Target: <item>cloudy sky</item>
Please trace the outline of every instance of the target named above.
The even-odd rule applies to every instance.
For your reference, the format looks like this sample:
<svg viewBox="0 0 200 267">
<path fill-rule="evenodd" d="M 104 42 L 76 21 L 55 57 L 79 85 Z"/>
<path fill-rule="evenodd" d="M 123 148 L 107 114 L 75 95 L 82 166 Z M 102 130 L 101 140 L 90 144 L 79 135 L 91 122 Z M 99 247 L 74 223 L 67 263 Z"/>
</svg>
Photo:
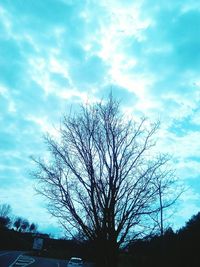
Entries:
<svg viewBox="0 0 200 267">
<path fill-rule="evenodd" d="M 121 99 L 124 112 L 130 115 L 141 116 L 146 115 L 152 120 L 160 118 L 161 124 L 159 144 L 162 151 L 171 153 L 174 159 L 178 177 L 187 186 L 187 192 L 181 197 L 174 221 L 174 228 L 180 227 L 194 214 L 200 211 L 200 98 L 200 2 L 195 0 L 100 0 L 1 0 L 0 5 L 0 203 L 8 203 L 12 206 L 13 214 L 27 218 L 31 221 L 38 222 L 40 229 L 46 232 L 54 232 L 58 230 L 56 223 L 48 214 L 45 208 L 45 202 L 35 192 L 33 188 L 35 182 L 29 173 L 33 166 L 30 155 L 41 156 L 45 148 L 42 136 L 48 131 L 54 134 L 55 128 L 59 123 L 63 113 L 68 111 L 70 107 L 85 101 L 94 101 L 106 95 L 111 87 L 115 97 Z"/>
</svg>

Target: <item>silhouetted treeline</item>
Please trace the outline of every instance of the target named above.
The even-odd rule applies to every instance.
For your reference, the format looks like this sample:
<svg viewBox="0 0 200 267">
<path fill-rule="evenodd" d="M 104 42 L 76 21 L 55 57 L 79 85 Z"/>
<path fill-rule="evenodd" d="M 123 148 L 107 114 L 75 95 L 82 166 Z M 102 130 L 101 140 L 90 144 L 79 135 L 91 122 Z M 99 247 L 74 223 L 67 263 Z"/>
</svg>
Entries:
<svg viewBox="0 0 200 267">
<path fill-rule="evenodd" d="M 162 236 L 156 235 L 150 237 L 137 240 L 130 242 L 126 249 L 121 251 L 120 260 L 120 267 L 170 267 L 187 267 L 185 266 L 195 267 L 200 266 L 199 250 L 200 244 L 200 212 L 193 216 L 182 228 L 175 232 L 170 228 L 167 229 Z M 19 223 L 16 217 L 13 224 L 10 224 L 8 219 L 4 220 L 2 218 L 9 218 L 6 213 L 4 216 L 0 216 L 0 249 L 3 250 L 24 250 L 29 251 L 29 253 L 41 256 L 58 258 L 63 259 L 68 259 L 73 256 L 79 256 L 86 260 L 95 262 L 95 253 L 93 244 L 88 241 L 66 240 L 68 239 L 55 239 L 51 238 L 46 234 L 41 234 L 33 231 L 35 228 L 29 224 L 25 231 L 20 223 L 21 226 L 15 222 Z M 36 236 L 42 237 L 44 240 L 43 250 L 39 252 L 33 250 L 33 241 Z"/>
<path fill-rule="evenodd" d="M 186 225 L 176 232 L 175 232 L 170 228 L 166 230 L 163 236 L 154 236 L 147 239 L 137 240 L 129 244 L 127 252 L 125 257 L 127 262 L 127 266 L 142 267 L 163 267 L 168 266 L 173 267 L 182 267 L 186 266 L 195 267 L 200 266 L 199 247 L 200 249 L 200 213 L 196 214 L 186 224 Z"/>
<path fill-rule="evenodd" d="M 7 229 L 3 229 L 5 230 L 0 229 L 0 250 L 30 250 L 32 247 L 32 242 L 33 238 L 31 233 L 24 233 L 18 232 L 12 229 L 13 230 Z"/>
<path fill-rule="evenodd" d="M 12 215 L 12 209 L 10 205 L 5 203 L 4 204 L 0 204 L 0 230 L 3 229 L 14 229 L 20 232 L 36 232 L 38 227 L 36 223 L 30 223 L 29 220 L 22 217 L 17 217 Z"/>
<path fill-rule="evenodd" d="M 81 257 L 86 260 L 94 261 L 94 256 L 93 258 L 94 252 L 92 246 L 89 242 L 85 241 L 86 242 L 77 242 L 76 240 L 56 239 L 50 238 L 49 235 L 45 234 L 26 232 L 20 232 L 13 229 L 7 229 L 3 228 L 5 229 L 0 229 L 0 250 L 23 250 L 28 251 L 29 254 L 34 255 L 55 258 L 64 259 L 68 259 L 72 257 L 72 256 L 76 256 Z M 43 238 L 44 241 L 42 251 L 37 251 L 33 249 L 33 242 L 36 237 Z"/>
<path fill-rule="evenodd" d="M 39 233 L 37 229 L 38 227 L 36 223 L 30 223 L 27 219 L 20 217 L 13 216 L 11 212 L 11 206 L 8 204 L 1 204 L 0 207 L 0 250 L 25 250 L 32 254 L 35 254 L 41 256 L 59 258 L 68 259 L 73 256 L 79 256 L 83 258 L 88 260 L 93 259 L 94 252 L 92 252 L 92 245 L 88 241 L 82 242 L 76 240 L 56 239 L 51 238 L 48 234 Z M 35 237 L 39 237 L 43 239 L 43 247 L 41 251 L 33 250 L 33 245 Z"/>
</svg>

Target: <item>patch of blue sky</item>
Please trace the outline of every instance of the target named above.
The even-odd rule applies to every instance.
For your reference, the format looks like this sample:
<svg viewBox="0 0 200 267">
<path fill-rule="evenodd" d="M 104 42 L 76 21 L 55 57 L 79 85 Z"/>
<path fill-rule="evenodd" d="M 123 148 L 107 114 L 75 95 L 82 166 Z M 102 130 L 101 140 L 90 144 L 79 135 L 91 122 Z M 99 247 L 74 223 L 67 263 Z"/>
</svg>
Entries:
<svg viewBox="0 0 200 267">
<path fill-rule="evenodd" d="M 80 62 L 77 64 L 72 64 L 72 68 L 69 69 L 69 74 L 70 72 L 72 79 L 75 81 L 73 82 L 79 86 L 81 85 L 79 84 L 84 84 L 82 85 L 89 84 L 96 84 L 97 87 L 98 85 L 98 84 L 102 82 L 102 81 L 105 76 L 106 70 L 106 66 L 103 61 L 99 57 L 95 56 L 93 56 L 86 59 L 82 62 Z M 83 91 L 84 89 L 84 85 L 82 89 Z"/>
<path fill-rule="evenodd" d="M 200 175 L 197 175 L 196 179 L 190 179 L 190 181 L 189 186 L 194 189 L 194 192 L 199 194 L 200 190 L 200 182 L 199 184 Z M 200 206 L 199 201 L 199 199 L 196 199 L 195 203 Z"/>
<path fill-rule="evenodd" d="M 107 98 L 108 96 L 108 92 L 111 92 L 114 96 L 122 105 L 127 106 L 134 107 L 134 103 L 135 105 L 137 101 L 137 96 L 133 93 L 135 92 L 130 92 L 125 88 L 118 86 L 120 85 L 114 84 L 107 84 L 107 85 L 101 88 L 101 90 L 97 91 L 96 94 L 99 99 L 103 98 Z"/>
<path fill-rule="evenodd" d="M 1 133 L 3 132 L 1 132 L 0 134 L 0 138 L 2 143 L 1 144 L 0 150 L 6 150 L 13 149 L 17 149 L 17 145 L 16 138 L 15 140 L 13 135 L 8 133 L 8 132 Z"/>
<path fill-rule="evenodd" d="M 188 117 L 180 120 L 174 120 L 172 125 L 170 126 L 168 130 L 172 133 L 173 133 L 177 136 L 182 137 L 186 135 L 190 132 L 200 132 L 200 125 L 196 124 L 194 124 L 191 120 L 191 116 Z"/>
<path fill-rule="evenodd" d="M 17 178 L 19 174 L 19 168 L 18 170 L 14 168 L 8 168 L 8 167 L 3 170 L 0 170 L 0 176 L 1 190 L 12 188 L 16 188 L 16 189 L 23 186 L 23 183 L 19 182 L 19 180 L 21 179 Z M 19 167 L 20 169 L 20 166 Z M 8 196 L 9 198 L 9 195 Z"/>
<path fill-rule="evenodd" d="M 5 85 L 10 87 L 11 89 L 17 85 L 21 83 L 20 75 L 20 71 L 24 72 L 23 71 L 23 65 L 22 63 L 23 59 L 20 53 L 20 52 L 19 48 L 17 44 L 11 40 L 1 40 L 0 43 L 0 48 L 1 52 L 0 59 L 0 66 L 1 70 L 0 75 L 1 83 L 5 84 Z"/>
<path fill-rule="evenodd" d="M 157 11 L 154 15 L 152 25 L 146 29 L 143 33 L 145 37 L 141 42 L 137 42 L 132 39 L 132 53 L 136 52 L 136 56 L 142 57 L 141 63 L 143 68 L 148 68 L 153 71 L 167 72 L 169 69 L 175 76 L 177 71 L 185 71 L 189 69 L 196 72 L 195 68 L 199 66 L 199 54 L 200 32 L 198 25 L 200 24 L 200 11 L 194 10 L 182 13 L 180 10 L 172 9 L 157 9 Z"/>
<path fill-rule="evenodd" d="M 19 153 L 16 153 L 12 148 L 12 150 L 2 153 L 2 150 L 1 153 L 2 154 L 1 165 L 2 169 L 8 168 L 10 171 L 14 170 L 18 170 L 23 172 L 25 170 L 21 169 L 21 167 L 26 165 L 29 166 L 29 162 L 30 160 L 28 156 L 26 157 L 21 157 L 23 156 Z"/>
<path fill-rule="evenodd" d="M 188 160 L 190 160 L 200 162 L 200 155 L 196 155 L 196 156 L 189 157 Z M 200 175 L 199 173 L 198 176 Z"/>
<path fill-rule="evenodd" d="M 85 52 L 82 45 L 78 43 L 71 41 L 66 40 L 67 46 L 67 47 L 66 51 L 63 51 L 63 56 L 64 56 L 68 58 L 73 62 L 80 62 L 85 60 Z"/>
<path fill-rule="evenodd" d="M 37 23 L 37 21 L 42 21 L 43 23 L 47 22 L 47 27 L 51 27 L 51 24 L 59 23 L 63 24 L 67 18 L 67 17 L 71 17 L 74 18 L 75 13 L 75 9 L 77 9 L 78 5 L 69 4 L 65 3 L 62 1 L 47 0 L 46 2 L 39 2 L 36 4 L 34 0 L 31 0 L 27 2 L 25 2 L 21 0 L 12 1 L 8 0 L 9 1 L 4 1 L 4 3 L 2 3 L 3 7 L 10 11 L 14 16 L 19 15 L 19 11 L 20 13 L 20 17 L 25 18 L 25 22 L 29 23 L 33 19 L 34 23 Z"/>
<path fill-rule="evenodd" d="M 57 82 L 60 87 L 64 87 L 66 89 L 70 87 L 70 83 L 68 79 L 61 74 L 59 73 L 53 72 L 55 73 L 51 73 L 51 80 Z"/>
</svg>

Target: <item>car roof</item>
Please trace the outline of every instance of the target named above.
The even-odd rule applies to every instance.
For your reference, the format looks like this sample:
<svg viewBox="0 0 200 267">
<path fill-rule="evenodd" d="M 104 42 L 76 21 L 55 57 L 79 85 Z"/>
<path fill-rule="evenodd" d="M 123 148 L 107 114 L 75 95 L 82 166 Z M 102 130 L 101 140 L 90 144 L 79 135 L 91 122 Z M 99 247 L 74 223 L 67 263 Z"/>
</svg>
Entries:
<svg viewBox="0 0 200 267">
<path fill-rule="evenodd" d="M 70 261 L 71 260 L 74 259 L 81 260 L 83 259 L 76 257 L 71 257 Z"/>
</svg>

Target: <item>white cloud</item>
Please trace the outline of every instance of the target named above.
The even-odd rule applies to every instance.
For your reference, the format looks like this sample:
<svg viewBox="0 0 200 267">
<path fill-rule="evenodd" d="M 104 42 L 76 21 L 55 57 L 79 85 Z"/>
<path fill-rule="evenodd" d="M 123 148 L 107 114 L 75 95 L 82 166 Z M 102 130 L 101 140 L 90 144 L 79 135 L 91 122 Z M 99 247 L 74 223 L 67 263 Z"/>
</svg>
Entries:
<svg viewBox="0 0 200 267">
<path fill-rule="evenodd" d="M 7 96 L 8 94 L 8 90 L 5 86 L 1 85 L 0 88 L 0 94 L 3 96 Z"/>
<path fill-rule="evenodd" d="M 177 214 L 177 218 L 179 216 L 181 218 L 185 221 L 189 220 L 191 217 L 192 216 L 199 212 L 200 208 L 200 205 L 199 205 L 192 203 L 189 204 L 188 202 L 184 207 L 183 206 Z"/>
<path fill-rule="evenodd" d="M 159 118 L 162 122 L 158 137 L 158 146 L 161 152 L 168 152 L 174 156 L 178 175 L 187 181 L 198 176 L 200 151 L 200 136 L 198 127 L 200 123 L 199 105 L 200 97 L 198 72 L 199 66 L 198 50 L 200 42 L 198 32 L 200 6 L 194 1 L 174 1 L 167 2 L 155 1 L 154 6 L 148 1 L 106 1 L 79 1 L 79 5 L 73 1 L 53 1 L 48 14 L 44 12 L 46 5 L 45 1 L 39 4 L 34 1 L 28 1 L 22 7 L 12 2 L 0 3 L 0 14 L 2 18 L 2 31 L 0 35 L 3 54 L 0 76 L 0 93 L 1 125 L 7 125 L 1 136 L 4 146 L 3 155 L 10 155 L 14 169 L 18 159 L 42 150 L 43 146 L 40 136 L 47 131 L 57 137 L 54 126 L 60 119 L 66 108 L 81 102 L 85 103 L 97 101 L 105 92 L 105 88 L 113 87 L 113 93 L 127 98 L 122 108 L 130 117 L 134 114 L 147 115 L 152 120 Z M 19 197 L 21 206 L 24 198 L 30 203 L 21 208 L 26 215 L 26 209 L 31 209 L 30 201 L 34 196 L 28 180 L 24 178 L 24 188 L 31 193 L 27 197 L 23 189 L 11 188 L 10 195 L 13 204 L 14 198 Z M 191 215 L 198 209 L 198 205 L 189 203 Z M 37 213 L 42 216 L 43 208 L 39 208 L 40 203 L 36 201 Z M 23 159 L 17 171 L 23 173 Z M 185 198 L 185 209 L 190 200 Z M 5 166 L 5 162 L 1 163 L 2 171 Z M 186 216 L 186 211 L 182 211 L 182 215 Z M 13 179 L 16 172 L 13 168 Z"/>
<path fill-rule="evenodd" d="M 34 189 L 34 185 L 33 181 L 29 180 L 25 181 L 23 178 L 23 182 L 16 184 L 17 187 L 7 188 L 7 191 L 0 189 L 1 199 L 2 203 L 7 203 L 11 205 L 13 213 L 13 215 L 17 217 L 18 216 L 28 219 L 31 222 L 38 223 L 39 229 L 44 231 L 51 223 L 53 227 L 59 227 L 57 223 L 57 220 L 50 215 L 47 211 L 46 207 L 43 200 L 40 196 L 36 195 L 36 191 Z"/>
<path fill-rule="evenodd" d="M 200 132 L 194 132 L 190 131 L 187 133 L 182 137 L 172 136 L 171 134 L 171 143 L 169 149 L 174 156 L 180 160 L 192 157 L 200 157 Z"/>
</svg>

